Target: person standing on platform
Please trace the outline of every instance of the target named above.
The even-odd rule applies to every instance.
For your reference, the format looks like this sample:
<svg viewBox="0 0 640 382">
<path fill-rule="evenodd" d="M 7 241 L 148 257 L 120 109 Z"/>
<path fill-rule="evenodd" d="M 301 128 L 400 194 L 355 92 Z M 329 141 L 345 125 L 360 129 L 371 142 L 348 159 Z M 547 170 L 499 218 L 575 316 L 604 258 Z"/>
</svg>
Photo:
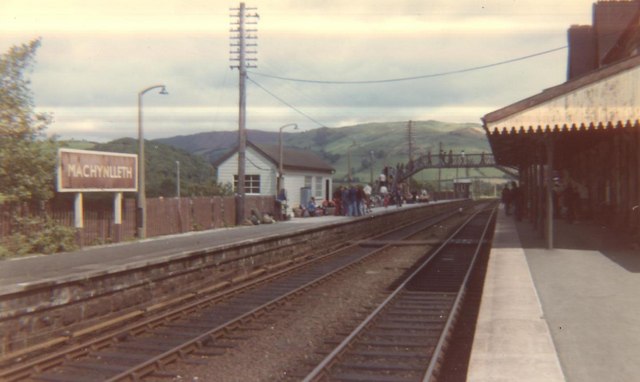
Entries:
<svg viewBox="0 0 640 382">
<path fill-rule="evenodd" d="M 389 201 L 389 193 L 387 187 L 384 185 L 380 187 L 380 194 L 382 198 L 383 202 L 383 205 L 385 208 L 388 207 Z"/>
<path fill-rule="evenodd" d="M 357 193 L 356 189 L 353 185 L 349 187 L 348 192 L 348 216 L 356 216 L 356 193 Z"/>
<path fill-rule="evenodd" d="M 279 220 L 283 221 L 288 219 L 287 210 L 287 206 L 288 201 L 287 198 L 286 191 L 283 187 L 279 192 L 276 199 L 277 208 L 277 212 L 279 215 Z"/>
<path fill-rule="evenodd" d="M 364 214 L 364 198 L 365 200 L 363 188 L 359 184 L 356 188 L 356 216 L 363 216 Z"/>
<path fill-rule="evenodd" d="M 502 190 L 501 196 L 501 200 L 503 204 L 505 209 L 505 213 L 507 216 L 511 214 L 511 193 L 508 185 L 507 183 Z"/>
<path fill-rule="evenodd" d="M 334 211 L 335 216 L 340 216 L 344 213 L 341 212 L 343 211 L 342 206 L 342 186 L 341 186 L 337 188 L 336 189 L 333 194 L 333 200 L 335 207 L 335 213 Z"/>
<path fill-rule="evenodd" d="M 402 206 L 402 186 L 400 183 L 394 190 L 394 196 L 396 207 L 398 207 L 398 208 Z"/>
<path fill-rule="evenodd" d="M 563 194 L 563 198 L 567 209 L 566 212 L 566 219 L 568 223 L 572 223 L 575 219 L 576 215 L 576 203 L 579 197 L 578 193 L 575 191 L 574 187 L 571 182 L 568 182 Z"/>
<path fill-rule="evenodd" d="M 523 205 L 523 199 L 521 190 L 516 182 L 512 181 L 511 185 L 512 187 L 510 193 L 510 197 L 513 205 L 514 213 L 515 217 L 517 221 L 522 221 Z"/>
<path fill-rule="evenodd" d="M 364 213 L 368 213 L 371 212 L 371 203 L 372 187 L 368 184 L 367 184 L 363 187 L 364 197 L 364 204 L 365 208 L 364 209 Z"/>
<path fill-rule="evenodd" d="M 345 186 L 342 186 L 341 189 L 342 210 L 342 216 L 348 216 L 349 210 L 349 188 Z"/>
</svg>

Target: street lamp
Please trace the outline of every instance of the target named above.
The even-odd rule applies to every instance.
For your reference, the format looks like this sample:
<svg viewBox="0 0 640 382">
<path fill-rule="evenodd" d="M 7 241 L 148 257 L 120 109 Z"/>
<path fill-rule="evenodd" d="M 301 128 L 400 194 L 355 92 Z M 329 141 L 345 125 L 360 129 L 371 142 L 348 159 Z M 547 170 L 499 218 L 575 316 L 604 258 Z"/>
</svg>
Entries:
<svg viewBox="0 0 640 382">
<path fill-rule="evenodd" d="M 180 181 L 180 161 L 176 161 L 176 196 L 179 200 L 181 196 Z"/>
<path fill-rule="evenodd" d="M 283 130 L 284 128 L 293 126 L 296 131 L 298 128 L 297 124 L 292 123 L 284 125 L 279 128 L 279 172 L 277 180 L 277 186 L 276 195 L 278 195 L 282 187 L 283 169 Z"/>
<path fill-rule="evenodd" d="M 374 186 L 373 175 L 373 170 L 374 162 L 373 164 L 374 158 L 374 151 L 372 150 L 370 150 L 370 184 L 372 188 Z"/>
<path fill-rule="evenodd" d="M 138 93 L 138 138 L 139 142 L 138 155 L 138 198 L 137 203 L 138 215 L 138 238 L 146 238 L 146 200 L 145 177 L 144 143 L 143 127 L 142 100 L 144 94 L 154 89 L 161 88 L 159 94 L 166 95 L 168 94 L 165 85 L 155 85 L 144 89 Z"/>
</svg>

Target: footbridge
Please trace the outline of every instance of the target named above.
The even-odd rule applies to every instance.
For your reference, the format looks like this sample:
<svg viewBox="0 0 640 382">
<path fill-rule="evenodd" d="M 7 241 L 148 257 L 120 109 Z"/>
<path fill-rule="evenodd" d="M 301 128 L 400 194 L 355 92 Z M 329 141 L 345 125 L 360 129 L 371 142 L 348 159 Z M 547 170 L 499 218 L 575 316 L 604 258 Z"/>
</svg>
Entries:
<svg viewBox="0 0 640 382">
<path fill-rule="evenodd" d="M 428 153 L 408 162 L 407 164 L 399 164 L 395 169 L 395 181 L 402 182 L 419 172 L 423 170 L 436 169 L 468 169 L 495 168 L 503 172 L 513 179 L 518 179 L 518 171 L 516 168 L 499 165 L 496 164 L 493 155 L 489 153 L 469 154 L 462 153 L 456 154 L 450 153 L 442 153 L 438 155 L 432 155 Z"/>
</svg>

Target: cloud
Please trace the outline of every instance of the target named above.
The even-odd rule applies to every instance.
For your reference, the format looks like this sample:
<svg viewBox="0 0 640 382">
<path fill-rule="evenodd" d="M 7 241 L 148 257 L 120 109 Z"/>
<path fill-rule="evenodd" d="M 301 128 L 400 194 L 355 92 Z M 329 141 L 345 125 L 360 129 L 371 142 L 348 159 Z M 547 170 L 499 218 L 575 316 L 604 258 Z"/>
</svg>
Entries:
<svg viewBox="0 0 640 382">
<path fill-rule="evenodd" d="M 323 125 L 338 126 L 345 123 L 429 118 L 460 122 L 477 122 L 482 115 L 564 81 L 566 73 L 566 50 L 524 61 L 477 71 L 428 79 L 365 85 L 321 85 L 262 78 L 259 73 L 304 79 L 360 81 L 399 78 L 445 72 L 490 64 L 565 45 L 568 25 L 589 22 L 592 1 L 508 0 L 464 1 L 435 0 L 367 1 L 317 0 L 301 1 L 277 0 L 246 2 L 259 8 L 257 69 L 248 75 L 260 85 Z M 36 103 L 42 110 L 53 110 L 56 118 L 50 130 L 64 136 L 107 138 L 136 135 L 137 93 L 152 84 L 165 83 L 171 95 L 162 97 L 150 92 L 144 96 L 145 121 L 150 125 L 149 138 L 237 128 L 238 102 L 238 71 L 229 69 L 229 8 L 239 6 L 237 1 L 104 1 L 50 0 L 44 4 L 35 0 L 4 0 L 0 6 L 0 49 L 41 36 L 43 40 L 31 78 Z M 247 116 L 252 128 L 272 129 L 294 121 L 306 129 L 319 125 L 251 83 L 248 83 Z"/>
</svg>

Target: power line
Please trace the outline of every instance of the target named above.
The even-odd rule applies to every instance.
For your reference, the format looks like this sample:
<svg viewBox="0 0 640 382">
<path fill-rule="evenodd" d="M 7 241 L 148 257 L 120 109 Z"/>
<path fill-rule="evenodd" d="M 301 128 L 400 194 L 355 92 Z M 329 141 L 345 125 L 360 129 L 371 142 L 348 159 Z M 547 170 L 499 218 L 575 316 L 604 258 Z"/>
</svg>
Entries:
<svg viewBox="0 0 640 382">
<path fill-rule="evenodd" d="M 273 75 L 251 71 L 249 73 L 265 77 L 288 81 L 322 84 L 369 84 L 382 83 L 397 82 L 431 78 L 439 77 L 485 69 L 520 61 L 548 54 L 568 48 L 567 46 L 560 47 L 540 52 L 495 63 L 463 69 L 445 72 L 400 78 L 375 80 L 349 81 L 337 81 L 315 80 L 292 78 Z"/>
<path fill-rule="evenodd" d="M 267 93 L 282 103 L 300 114 L 321 127 L 325 127 L 325 124 L 323 124 L 318 121 L 300 110 L 273 93 L 261 85 L 250 77 L 247 76 L 247 79 L 253 83 Z"/>
</svg>

